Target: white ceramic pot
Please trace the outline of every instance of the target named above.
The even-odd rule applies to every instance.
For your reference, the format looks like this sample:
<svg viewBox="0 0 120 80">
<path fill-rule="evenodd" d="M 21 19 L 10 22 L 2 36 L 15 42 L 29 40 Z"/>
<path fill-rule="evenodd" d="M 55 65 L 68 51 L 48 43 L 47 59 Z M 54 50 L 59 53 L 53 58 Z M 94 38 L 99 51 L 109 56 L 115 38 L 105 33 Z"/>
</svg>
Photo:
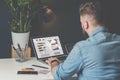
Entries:
<svg viewBox="0 0 120 80">
<path fill-rule="evenodd" d="M 30 32 L 23 33 L 19 33 L 11 32 L 12 37 L 12 41 L 13 45 L 17 50 L 18 46 L 18 43 L 22 49 L 24 49 L 27 43 L 28 46 L 28 44 Z"/>
</svg>

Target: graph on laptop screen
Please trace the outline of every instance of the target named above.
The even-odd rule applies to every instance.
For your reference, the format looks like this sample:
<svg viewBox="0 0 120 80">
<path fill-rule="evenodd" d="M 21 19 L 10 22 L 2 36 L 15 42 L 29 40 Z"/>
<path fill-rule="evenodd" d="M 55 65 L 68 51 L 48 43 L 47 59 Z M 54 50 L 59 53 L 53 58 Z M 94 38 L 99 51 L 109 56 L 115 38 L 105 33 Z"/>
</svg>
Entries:
<svg viewBox="0 0 120 80">
<path fill-rule="evenodd" d="M 64 54 L 63 51 L 60 41 L 59 37 L 57 36 L 53 36 L 51 37 L 38 38 L 34 38 L 33 41 L 35 48 L 37 57 L 39 58 L 43 58 L 52 56 L 63 55 Z"/>
</svg>

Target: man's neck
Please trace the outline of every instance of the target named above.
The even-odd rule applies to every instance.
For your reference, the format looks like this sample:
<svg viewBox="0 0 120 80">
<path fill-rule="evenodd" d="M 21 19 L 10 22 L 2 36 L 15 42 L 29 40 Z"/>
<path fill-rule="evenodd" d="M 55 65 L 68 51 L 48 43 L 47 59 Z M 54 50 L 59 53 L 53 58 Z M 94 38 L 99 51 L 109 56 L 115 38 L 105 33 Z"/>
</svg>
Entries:
<svg viewBox="0 0 120 80">
<path fill-rule="evenodd" d="M 102 26 L 100 25 L 95 25 L 97 26 L 92 26 L 88 33 L 88 35 L 89 37 L 91 33 L 98 28 Z"/>
</svg>

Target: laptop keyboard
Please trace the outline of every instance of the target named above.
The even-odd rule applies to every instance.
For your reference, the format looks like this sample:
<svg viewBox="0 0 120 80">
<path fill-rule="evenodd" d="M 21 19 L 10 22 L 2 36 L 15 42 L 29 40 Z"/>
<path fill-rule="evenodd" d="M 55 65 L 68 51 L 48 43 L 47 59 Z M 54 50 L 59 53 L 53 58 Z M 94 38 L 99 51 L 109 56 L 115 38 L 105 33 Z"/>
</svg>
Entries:
<svg viewBox="0 0 120 80">
<path fill-rule="evenodd" d="M 64 56 L 56 57 L 62 62 L 66 59 L 67 55 L 62 55 Z"/>
</svg>

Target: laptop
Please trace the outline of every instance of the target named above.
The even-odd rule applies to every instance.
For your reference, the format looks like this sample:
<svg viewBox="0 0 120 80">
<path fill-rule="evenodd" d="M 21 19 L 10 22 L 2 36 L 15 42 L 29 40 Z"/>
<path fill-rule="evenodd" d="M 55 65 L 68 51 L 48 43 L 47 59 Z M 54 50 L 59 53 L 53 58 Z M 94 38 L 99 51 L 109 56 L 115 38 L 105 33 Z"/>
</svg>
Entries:
<svg viewBox="0 0 120 80">
<path fill-rule="evenodd" d="M 74 45 L 75 45 L 76 42 L 71 42 L 73 43 L 69 43 L 65 44 L 64 48 L 65 47 L 66 54 L 69 54 L 71 50 L 72 50 Z"/>
<path fill-rule="evenodd" d="M 37 60 L 41 61 L 45 61 L 47 58 L 52 57 L 58 57 L 56 58 L 64 60 L 67 56 L 63 51 L 62 45 L 61 45 L 60 41 L 59 36 L 52 36 L 50 37 L 42 37 L 44 38 L 38 37 L 30 38 L 32 45 L 33 50 L 37 59 Z"/>
</svg>

